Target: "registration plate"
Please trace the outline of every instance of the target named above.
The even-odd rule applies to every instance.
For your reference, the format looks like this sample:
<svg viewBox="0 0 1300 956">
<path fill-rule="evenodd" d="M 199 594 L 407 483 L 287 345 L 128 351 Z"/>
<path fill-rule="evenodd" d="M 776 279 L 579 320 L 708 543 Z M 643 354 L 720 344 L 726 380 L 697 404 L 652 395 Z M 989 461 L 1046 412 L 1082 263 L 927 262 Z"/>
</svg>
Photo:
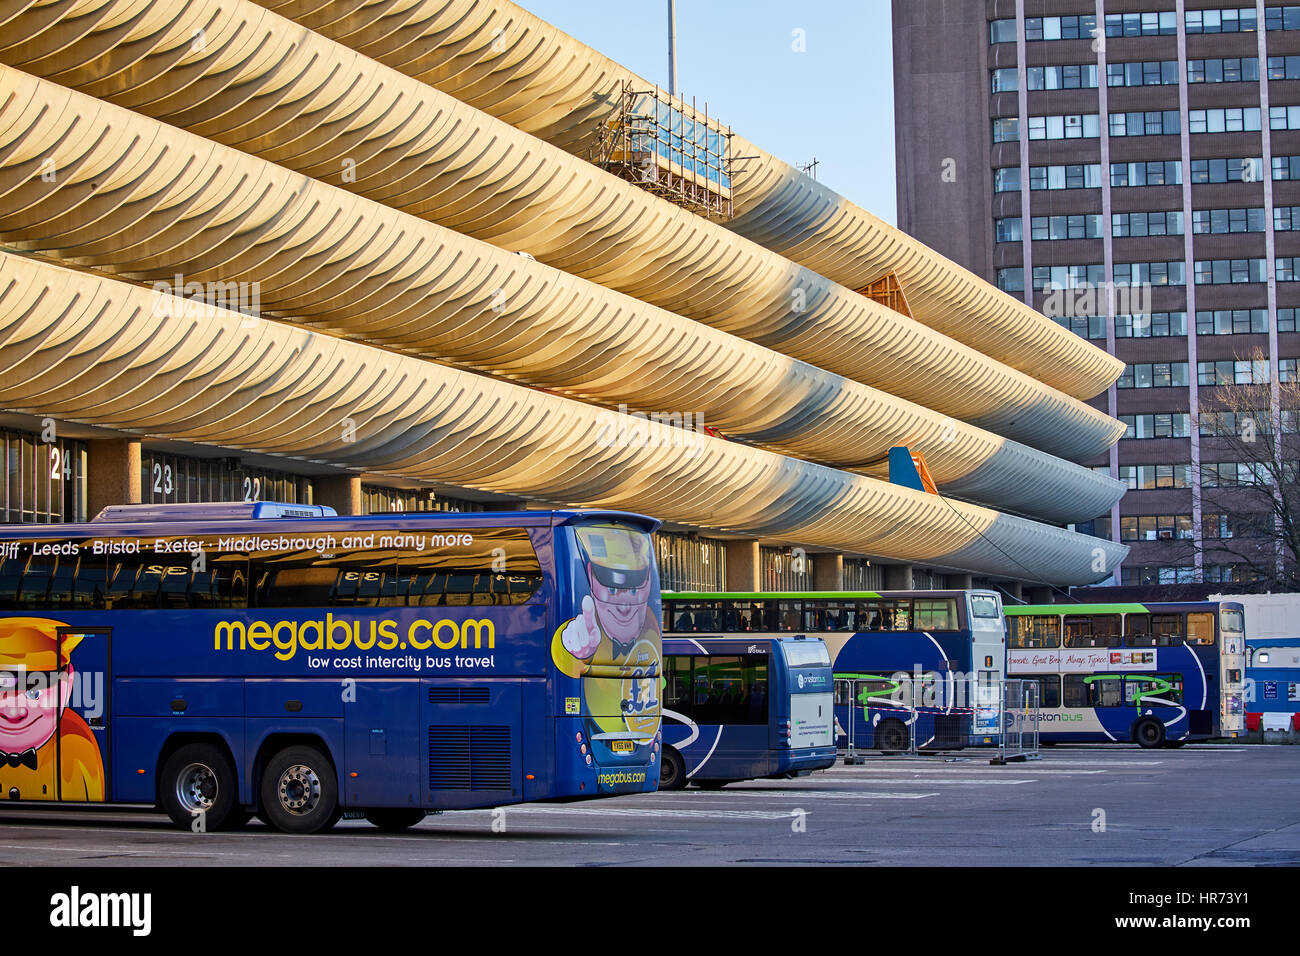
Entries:
<svg viewBox="0 0 1300 956">
<path fill-rule="evenodd" d="M 614 753 L 632 753 L 634 748 L 632 740 L 615 740 L 611 742 L 611 751 Z"/>
</svg>

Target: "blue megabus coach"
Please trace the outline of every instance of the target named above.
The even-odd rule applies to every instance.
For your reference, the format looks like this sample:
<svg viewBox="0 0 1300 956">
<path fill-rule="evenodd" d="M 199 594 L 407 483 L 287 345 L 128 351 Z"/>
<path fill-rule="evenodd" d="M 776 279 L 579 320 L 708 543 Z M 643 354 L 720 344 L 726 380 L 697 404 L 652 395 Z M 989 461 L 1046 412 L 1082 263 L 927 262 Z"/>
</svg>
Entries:
<svg viewBox="0 0 1300 956">
<path fill-rule="evenodd" d="M 319 505 L 255 504 L 130 506 L 109 509 L 87 524 L 0 527 L 0 801 L 157 803 L 182 827 L 214 829 L 242 825 L 253 813 L 282 831 L 305 833 L 326 829 L 348 810 L 383 828 L 407 828 L 431 811 L 655 790 L 660 766 L 661 608 L 651 517 L 609 511 L 341 516 Z"/>
</svg>

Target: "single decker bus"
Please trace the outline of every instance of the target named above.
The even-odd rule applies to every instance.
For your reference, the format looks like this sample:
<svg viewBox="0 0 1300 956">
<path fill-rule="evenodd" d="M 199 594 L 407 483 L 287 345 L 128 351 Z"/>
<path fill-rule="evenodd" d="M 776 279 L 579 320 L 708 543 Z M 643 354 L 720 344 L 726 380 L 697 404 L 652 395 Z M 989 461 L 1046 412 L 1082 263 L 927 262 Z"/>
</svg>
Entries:
<svg viewBox="0 0 1300 956">
<path fill-rule="evenodd" d="M 1008 606 L 1007 610 L 1007 676 L 1039 683 L 1038 727 L 1040 742 L 1134 742 L 1145 748 L 1176 747 L 1190 742 L 1241 734 L 1244 730 L 1245 627 L 1242 605 L 1228 601 Z"/>
<path fill-rule="evenodd" d="M 833 732 L 832 676 L 830 656 L 823 640 L 800 635 L 741 639 L 736 637 L 665 637 L 663 644 L 663 749 L 660 790 L 680 789 L 688 782 L 705 789 L 715 789 L 740 780 L 756 778 L 792 778 L 833 766 L 837 757 Z"/>
<path fill-rule="evenodd" d="M 229 829 L 256 815 L 278 830 L 297 833 L 324 831 L 346 811 L 387 829 L 408 828 L 433 811 L 656 790 L 659 775 L 661 623 L 653 519 L 623 512 L 588 510 L 467 514 L 389 514 L 340 518 L 329 507 L 266 503 L 114 507 L 85 524 L 0 527 L 0 801 L 155 804 L 185 829 Z"/>
</svg>

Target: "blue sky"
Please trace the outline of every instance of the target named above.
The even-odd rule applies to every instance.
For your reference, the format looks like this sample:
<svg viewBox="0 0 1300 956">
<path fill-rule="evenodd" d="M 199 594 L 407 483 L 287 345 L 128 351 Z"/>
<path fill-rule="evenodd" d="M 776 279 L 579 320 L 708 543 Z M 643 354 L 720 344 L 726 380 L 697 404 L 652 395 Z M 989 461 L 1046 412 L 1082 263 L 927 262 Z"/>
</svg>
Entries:
<svg viewBox="0 0 1300 956">
<path fill-rule="evenodd" d="M 677 0 L 678 64 L 679 93 L 709 104 L 709 112 L 764 149 L 795 165 L 820 160 L 816 178 L 892 224 L 896 219 L 890 0 Z M 516 0 L 521 6 L 653 82 L 667 86 L 667 0 L 625 4 L 610 0 Z M 795 53 L 796 31 L 801 29 L 806 51 Z"/>
</svg>

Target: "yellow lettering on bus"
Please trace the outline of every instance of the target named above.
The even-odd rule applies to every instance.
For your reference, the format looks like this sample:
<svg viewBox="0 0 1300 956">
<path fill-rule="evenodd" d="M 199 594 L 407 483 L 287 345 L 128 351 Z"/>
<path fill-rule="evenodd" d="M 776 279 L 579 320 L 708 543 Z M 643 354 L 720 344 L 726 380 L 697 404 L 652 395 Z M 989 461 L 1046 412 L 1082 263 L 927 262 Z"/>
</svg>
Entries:
<svg viewBox="0 0 1300 956">
<path fill-rule="evenodd" d="M 239 621 L 222 621 L 217 623 L 214 632 L 214 650 L 222 650 L 222 637 L 224 633 L 226 643 L 225 650 L 234 650 L 234 636 L 237 630 L 239 638 L 239 650 L 245 650 L 247 646 L 245 625 Z"/>
<path fill-rule="evenodd" d="M 432 625 L 429 621 L 422 619 L 417 619 L 409 626 L 407 643 L 414 649 L 419 650 L 427 650 L 431 645 L 433 641 L 425 639 L 417 639 L 415 635 L 418 629 L 431 629 Z"/>
<path fill-rule="evenodd" d="M 442 619 L 437 622 L 433 629 L 433 638 L 434 642 L 440 649 L 449 650 L 456 648 L 461 642 L 461 635 L 455 621 L 447 619 Z M 445 643 L 439 636 L 440 632 L 445 627 L 450 628 L 452 635 L 451 640 Z"/>
<path fill-rule="evenodd" d="M 465 621 L 462 627 L 462 633 L 461 648 L 467 648 L 471 629 L 473 629 L 474 649 L 481 649 L 481 634 L 486 633 L 488 649 L 494 648 L 495 640 L 494 625 L 491 620 L 478 620 L 472 619 Z"/>
</svg>

